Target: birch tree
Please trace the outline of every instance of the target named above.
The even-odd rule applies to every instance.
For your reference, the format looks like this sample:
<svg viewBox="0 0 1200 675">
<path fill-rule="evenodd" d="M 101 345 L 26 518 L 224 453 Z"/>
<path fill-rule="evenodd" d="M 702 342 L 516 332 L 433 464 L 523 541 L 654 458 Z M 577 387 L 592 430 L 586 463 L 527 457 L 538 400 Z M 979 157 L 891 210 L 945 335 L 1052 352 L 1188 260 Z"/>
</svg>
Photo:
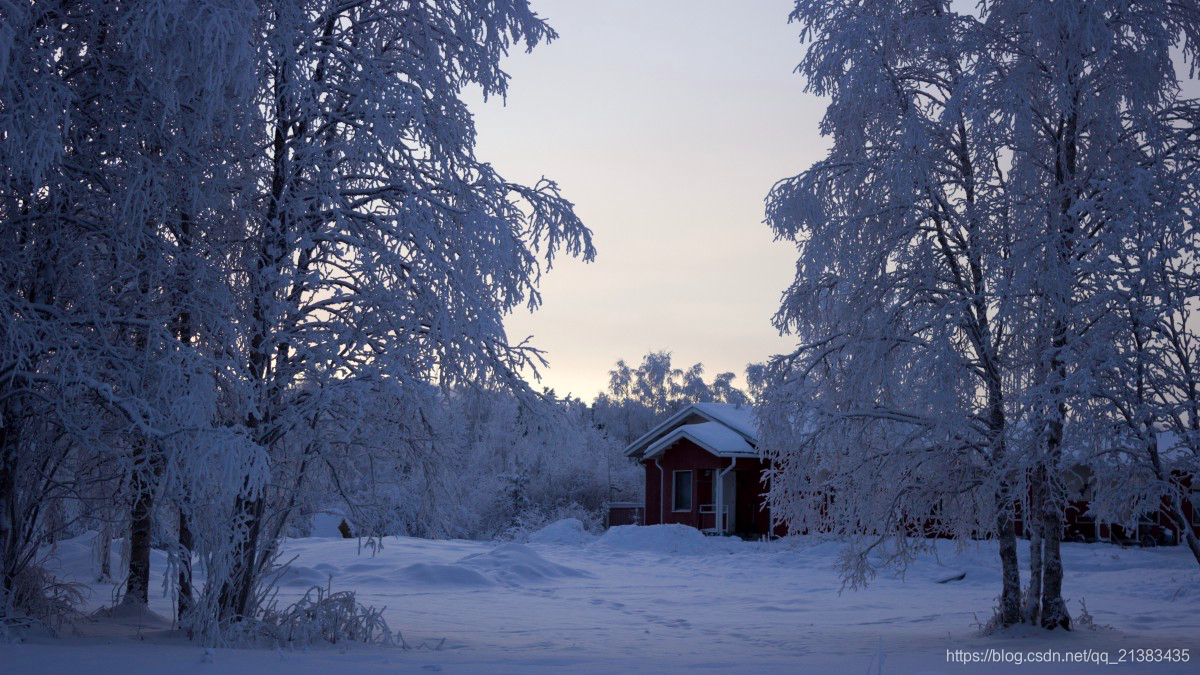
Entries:
<svg viewBox="0 0 1200 675">
<path fill-rule="evenodd" d="M 544 180 L 531 187 L 510 183 L 473 155 L 474 129 L 460 90 L 471 84 L 488 96 L 504 96 L 507 81 L 499 59 L 513 44 L 531 48 L 555 34 L 525 3 L 263 2 L 259 18 L 259 138 L 263 151 L 251 158 L 254 193 L 247 220 L 248 238 L 235 263 L 246 332 L 239 344 L 253 395 L 244 423 L 254 444 L 266 450 L 275 465 L 291 467 L 279 489 L 251 490 L 234 507 L 237 528 L 217 600 L 222 621 L 253 615 L 257 580 L 270 563 L 308 469 L 323 451 L 318 439 L 294 435 L 322 421 L 324 402 L 337 398 L 337 389 L 377 379 L 455 386 L 499 386 L 521 391 L 525 386 L 517 373 L 541 358 L 530 346 L 510 344 L 503 330 L 502 316 L 521 305 L 538 306 L 537 281 L 559 250 L 591 259 L 590 237 L 552 181 Z"/>
<path fill-rule="evenodd" d="M 963 538 L 985 532 L 999 539 L 1003 583 L 997 622 L 1005 626 L 1023 618 L 1049 628 L 1071 626 L 1062 595 L 1061 540 L 1067 448 L 1084 445 L 1096 375 L 1117 349 L 1103 323 L 1121 284 L 1119 256 L 1131 243 L 1164 234 L 1159 200 L 1179 206 L 1181 173 L 1159 170 L 1193 139 L 1175 132 L 1178 80 L 1169 53 L 1175 44 L 1191 59 L 1197 14 L 1191 6 L 1132 2 L 1030 2 L 1016 0 L 982 3 L 973 14 L 956 13 L 950 3 L 933 1 L 893 3 L 798 2 L 791 18 L 799 22 L 809 49 L 799 68 L 813 92 L 831 97 L 821 130 L 834 140 L 830 156 L 796 178 L 779 182 L 768 199 L 767 220 L 778 236 L 798 242 L 797 280 L 786 293 L 776 324 L 802 339 L 797 352 L 773 360 L 765 393 L 764 429 L 776 468 L 773 498 L 793 526 L 871 535 L 850 544 L 844 568 L 852 585 L 867 580 L 874 560 L 903 563 L 912 556 L 915 522 L 931 517 L 941 532 Z M 1033 531 L 1029 603 L 1022 609 L 1012 525 L 1014 499 L 1022 502 Z"/>
<path fill-rule="evenodd" d="M 843 570 L 851 586 L 866 583 L 878 562 L 906 563 L 924 543 L 909 537 L 932 517 L 939 531 L 964 538 L 985 531 L 999 538 L 1003 582 L 998 619 L 1005 626 L 1019 621 L 1020 593 L 1013 514 L 1014 483 L 1006 444 L 1010 393 L 1004 365 L 1011 349 L 1008 249 L 1013 239 L 1002 148 L 992 119 L 975 111 L 973 65 L 981 28 L 974 18 L 954 13 L 948 3 L 918 1 L 897 3 L 798 2 L 793 13 L 809 49 L 799 68 L 810 91 L 831 98 L 821 129 L 834 143 L 829 156 L 798 176 L 778 183 L 767 200 L 767 220 L 778 236 L 796 242 L 800 256 L 795 283 L 787 291 L 775 325 L 801 338 L 798 351 L 772 361 L 762 414 L 765 445 L 775 465 L 771 499 L 793 528 L 870 535 L 849 544 Z"/>
<path fill-rule="evenodd" d="M 1059 547 L 1065 506 L 1061 484 L 1066 448 L 1074 442 L 1065 433 L 1073 418 L 1080 422 L 1081 404 L 1100 364 L 1108 361 L 1115 347 L 1098 326 L 1122 283 L 1118 255 L 1151 237 L 1166 236 L 1170 223 L 1155 215 L 1179 206 L 1182 193 L 1169 185 L 1173 175 L 1158 170 L 1162 185 L 1148 179 L 1170 151 L 1163 148 L 1184 139 L 1172 132 L 1172 110 L 1178 98 L 1178 75 L 1169 50 L 1178 45 L 1192 61 L 1200 18 L 1193 6 L 1145 2 L 999 2 L 986 6 L 986 56 L 978 66 L 987 74 L 986 99 L 1007 130 L 1003 143 L 1012 154 L 1010 185 L 1015 205 L 1013 222 L 1025 225 L 1015 252 L 1017 285 L 1029 300 L 1024 330 L 1034 338 L 1033 372 L 1025 396 L 1030 427 L 1038 434 L 1032 472 L 1041 484 L 1041 502 L 1031 504 L 1030 522 L 1040 523 L 1042 570 L 1040 603 L 1031 597 L 1030 617 L 1047 627 L 1071 625 L 1061 594 L 1063 573 Z M 1168 195 L 1166 209 L 1154 203 L 1163 194 Z"/>
</svg>

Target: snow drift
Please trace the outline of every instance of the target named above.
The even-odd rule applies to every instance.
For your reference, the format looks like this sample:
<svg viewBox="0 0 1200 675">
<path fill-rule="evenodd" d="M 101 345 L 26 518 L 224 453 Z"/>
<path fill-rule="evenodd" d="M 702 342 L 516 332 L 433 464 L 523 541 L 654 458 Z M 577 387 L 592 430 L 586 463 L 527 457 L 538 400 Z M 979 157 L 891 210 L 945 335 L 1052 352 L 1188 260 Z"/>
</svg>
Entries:
<svg viewBox="0 0 1200 675">
<path fill-rule="evenodd" d="M 529 538 L 530 543 L 579 546 L 590 544 L 596 540 L 596 536 L 586 531 L 582 522 L 575 518 L 567 518 L 550 524 L 531 534 Z"/>
<path fill-rule="evenodd" d="M 467 587 L 489 587 L 497 584 L 473 569 L 458 564 L 444 564 L 416 563 L 398 570 L 396 577 L 400 582 L 416 585 Z"/>
<path fill-rule="evenodd" d="M 597 540 L 596 545 L 622 550 L 647 552 L 668 555 L 708 555 L 728 552 L 727 541 L 707 537 L 694 527 L 678 524 L 662 524 L 646 526 L 629 525 L 610 528 Z"/>
<path fill-rule="evenodd" d="M 510 543 L 500 546 L 488 552 L 468 556 L 459 561 L 459 565 L 479 570 L 506 585 L 520 585 L 545 582 L 554 579 L 590 576 L 586 572 L 547 561 L 537 553 L 528 547 L 520 544 Z"/>
</svg>

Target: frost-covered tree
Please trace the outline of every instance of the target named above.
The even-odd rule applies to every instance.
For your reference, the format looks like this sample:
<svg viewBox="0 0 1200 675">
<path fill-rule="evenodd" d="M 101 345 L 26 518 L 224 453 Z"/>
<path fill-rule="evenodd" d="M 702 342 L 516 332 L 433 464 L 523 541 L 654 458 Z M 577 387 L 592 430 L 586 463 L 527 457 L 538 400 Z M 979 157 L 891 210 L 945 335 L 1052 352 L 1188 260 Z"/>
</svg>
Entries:
<svg viewBox="0 0 1200 675">
<path fill-rule="evenodd" d="M 460 91 L 476 85 L 488 96 L 504 96 L 507 80 L 499 61 L 514 46 L 532 47 L 555 36 L 526 3 L 425 3 L 214 0 L 112 3 L 10 3 L 0 9 L 0 211 L 6 239 L 1 249 L 0 422 L 0 528 L 4 597 L 54 531 L 74 527 L 63 514 L 102 513 L 131 534 L 127 598 L 144 603 L 151 534 L 176 540 L 172 555 L 184 625 L 214 640 L 257 613 L 263 575 L 306 493 L 340 477 L 331 467 L 369 434 L 356 433 L 374 405 L 394 405 L 397 419 L 372 425 L 373 430 L 415 429 L 443 403 L 431 390 L 505 389 L 534 407 L 540 403 L 516 373 L 541 361 L 536 349 L 508 341 L 501 318 L 519 306 L 537 307 L 539 277 L 560 252 L 591 258 L 590 236 L 550 180 L 527 186 L 510 183 L 474 155 L 474 128 Z M 206 585 L 190 588 L 192 557 L 205 567 Z M 395 462 L 409 455 L 399 445 L 388 449 Z M 97 508 L 62 507 L 89 499 Z"/>
<path fill-rule="evenodd" d="M 253 93 L 252 53 L 244 19 L 251 14 L 232 5 L 215 14 L 205 2 L 180 2 L 154 12 L 143 6 L 84 1 L 68 8 L 51 3 L 6 6 L 0 96 L 0 148 L 4 166 L 0 210 L 4 223 L 4 352 L 0 360 L 4 468 L 0 473 L 8 506 L 25 503 L 13 528 L 0 524 L 6 589 L 53 527 L 38 512 L 62 511 L 62 499 L 94 501 L 106 492 L 132 530 L 127 598 L 146 602 L 150 525 L 172 441 L 207 426 L 187 404 L 222 368 L 196 348 L 213 319 L 226 324 L 231 307 L 223 303 L 221 260 L 209 246 L 213 239 L 227 240 L 238 231 L 223 153 L 237 152 L 230 96 Z"/>
<path fill-rule="evenodd" d="M 877 561 L 906 563 L 925 542 L 909 537 L 931 517 L 940 531 L 963 537 L 986 531 L 999 537 L 1003 576 L 999 615 L 1004 625 L 1019 621 L 1020 593 L 1013 514 L 1015 492 L 1006 435 L 1010 423 L 1005 361 L 1013 347 L 1008 292 L 1011 275 L 1004 252 L 1013 240 L 1002 148 L 993 120 L 972 110 L 972 62 L 980 28 L 973 18 L 952 12 L 948 3 L 916 1 L 897 3 L 799 2 L 793 14 L 810 46 L 799 68 L 811 91 L 831 98 L 821 129 L 834 141 L 830 155 L 799 176 L 777 183 L 768 200 L 767 220 L 779 236 L 798 242 L 799 268 L 776 319 L 778 328 L 800 336 L 799 350 L 770 364 L 761 415 L 765 445 L 774 460 L 773 500 L 794 528 L 858 534 L 865 526 L 871 537 L 853 540 L 844 560 L 851 585 L 865 583 Z"/>
<path fill-rule="evenodd" d="M 297 491 L 297 505 L 304 514 L 332 508 L 347 514 L 357 536 L 403 535 L 435 538 L 454 537 L 478 539 L 520 538 L 548 523 L 568 517 L 579 518 L 590 530 L 601 527 L 605 504 L 613 499 L 636 499 L 642 483 L 640 468 L 623 456 L 624 444 L 594 425 L 592 411 L 578 399 L 546 399 L 535 405 L 508 391 L 475 389 L 441 392 L 430 385 L 423 400 L 415 400 L 410 391 L 348 393 L 346 402 L 331 402 L 332 422 L 315 431 L 326 435 L 327 450 L 302 491 Z M 354 402 L 366 395 L 382 404 L 363 409 Z"/>
<path fill-rule="evenodd" d="M 718 373 L 711 382 L 704 380 L 704 365 L 698 362 L 685 370 L 673 367 L 671 353 L 666 351 L 647 353 L 636 368 L 632 368 L 623 360 L 619 360 L 609 372 L 609 389 L 597 396 L 592 407 L 597 424 L 625 443 L 629 443 L 647 431 L 663 417 L 690 403 L 710 401 L 741 405 L 750 403 L 750 398 L 732 383 L 736 375 L 731 372 Z"/>
<path fill-rule="evenodd" d="M 1174 530 L 1200 563 L 1200 544 L 1191 525 L 1192 515 L 1185 510 L 1187 477 L 1200 475 L 1200 448 L 1196 444 L 1197 414 L 1197 350 L 1194 314 L 1198 298 L 1196 267 L 1197 231 L 1192 217 L 1196 211 L 1198 148 L 1188 140 L 1200 118 L 1200 109 L 1194 101 L 1176 100 L 1163 113 L 1170 118 L 1169 132 L 1157 142 L 1144 145 L 1141 167 L 1129 171 L 1127 182 L 1136 197 L 1127 201 L 1132 226 L 1121 251 L 1115 253 L 1115 274 L 1105 290 L 1108 301 L 1106 317 L 1095 330 L 1111 347 L 1105 360 L 1098 364 L 1091 388 L 1087 416 L 1093 440 L 1083 454 L 1095 477 L 1093 515 L 1104 521 L 1136 525 L 1139 516 L 1163 510 L 1174 525 Z"/>
<path fill-rule="evenodd" d="M 1166 237 L 1184 208 L 1186 174 L 1169 168 L 1181 157 L 1178 145 L 1195 143 L 1187 134 L 1177 134 L 1178 110 L 1194 107 L 1179 97 L 1179 76 L 1170 49 L 1181 46 L 1185 58 L 1194 62 L 1200 19 L 1193 7 L 1152 2 L 1039 2 L 1013 1 L 989 3 L 983 14 L 986 38 L 978 67 L 985 111 L 995 115 L 1006 131 L 1002 142 L 1012 158 L 1008 177 L 1014 220 L 1023 230 L 1013 250 L 1015 289 L 1028 299 L 1022 330 L 1029 337 L 1033 352 L 1024 396 L 1028 423 L 1037 440 L 1031 466 L 1036 488 L 1029 520 L 1040 527 L 1042 572 L 1033 576 L 1033 590 L 1041 580 L 1040 602 L 1031 601 L 1030 616 L 1048 628 L 1071 623 L 1061 596 L 1062 566 L 1058 548 L 1065 506 L 1062 475 L 1067 459 L 1065 449 L 1077 443 L 1066 434 L 1070 424 L 1087 425 L 1083 401 L 1100 365 L 1110 361 L 1116 346 L 1100 325 L 1124 282 L 1118 256 L 1154 237 Z"/>
<path fill-rule="evenodd" d="M 590 237 L 551 181 L 527 187 L 508 182 L 474 156 L 474 129 L 460 91 L 469 84 L 480 87 L 486 96 L 504 96 L 507 79 L 498 61 L 512 44 L 531 47 L 555 34 L 525 3 L 396 4 L 389 2 L 280 2 L 264 3 L 258 17 L 260 86 L 256 109 L 261 152 L 248 159 L 254 187 L 247 211 L 247 237 L 234 265 L 246 332 L 237 343 L 250 379 L 251 407 L 244 423 L 253 442 L 267 452 L 274 464 L 299 466 L 284 483 L 247 491 L 234 510 L 238 526 L 218 601 L 221 617 L 236 618 L 254 613 L 255 584 L 272 559 L 275 541 L 284 533 L 290 494 L 305 481 L 305 470 L 325 449 L 301 430 L 319 424 L 327 403 L 343 388 L 370 381 L 429 382 L 446 388 L 483 385 L 525 390 L 516 373 L 538 358 L 530 347 L 508 343 L 501 318 L 519 305 L 538 305 L 536 286 L 543 267 L 561 250 L 591 258 Z"/>
<path fill-rule="evenodd" d="M 454 411 L 475 410 L 474 415 L 457 414 L 471 420 L 470 435 L 465 473 L 473 486 L 462 502 L 474 513 L 473 538 L 520 537 L 551 522 L 569 517 L 580 519 L 590 529 L 598 529 L 603 521 L 603 509 L 609 501 L 635 499 L 642 483 L 638 467 L 623 456 L 624 443 L 594 425 L 592 411 L 578 399 L 567 398 L 542 409 L 523 408 L 515 397 L 494 395 L 464 396 L 454 402 Z"/>
<path fill-rule="evenodd" d="M 1116 347 L 1099 326 L 1118 282 L 1116 260 L 1140 228 L 1162 227 L 1147 202 L 1179 199 L 1169 174 L 1154 169 L 1186 136 L 1172 133 L 1178 85 L 1168 48 L 1181 42 L 1190 59 L 1197 16 L 1186 7 L 1136 2 L 988 2 L 965 14 L 947 1 L 859 2 L 799 1 L 793 15 L 810 47 L 799 68 L 812 91 L 831 97 L 821 128 L 834 142 L 829 156 L 798 177 L 778 183 L 768 200 L 768 221 L 779 236 L 798 242 L 798 276 L 784 299 L 776 324 L 801 338 L 799 350 L 772 362 L 763 396 L 765 444 L 775 460 L 774 500 L 793 525 L 858 535 L 845 558 L 850 583 L 866 581 L 874 562 L 905 562 L 922 543 L 909 538 L 927 517 L 943 532 L 962 537 L 986 533 L 999 538 L 1003 584 L 997 621 L 1004 626 L 1025 617 L 1047 627 L 1070 626 L 1062 596 L 1061 535 L 1067 448 L 1082 445 L 1091 422 L 1086 404 L 1099 365 L 1110 361 Z M 1013 524 L 1013 501 L 1021 501 L 1034 534 L 1029 607 L 1021 608 Z"/>
</svg>

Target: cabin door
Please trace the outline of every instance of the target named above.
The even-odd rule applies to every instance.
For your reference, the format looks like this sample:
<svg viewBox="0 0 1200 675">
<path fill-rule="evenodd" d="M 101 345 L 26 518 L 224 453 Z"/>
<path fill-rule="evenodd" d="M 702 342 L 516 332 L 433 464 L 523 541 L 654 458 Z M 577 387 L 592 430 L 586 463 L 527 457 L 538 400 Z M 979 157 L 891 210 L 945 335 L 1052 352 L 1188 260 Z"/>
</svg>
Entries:
<svg viewBox="0 0 1200 675">
<path fill-rule="evenodd" d="M 720 513 L 724 514 L 725 521 L 721 525 L 719 529 L 720 533 L 730 533 L 735 531 L 737 522 L 736 517 L 736 490 L 737 484 L 735 471 L 728 471 L 722 478 L 722 503 L 720 506 Z"/>
</svg>

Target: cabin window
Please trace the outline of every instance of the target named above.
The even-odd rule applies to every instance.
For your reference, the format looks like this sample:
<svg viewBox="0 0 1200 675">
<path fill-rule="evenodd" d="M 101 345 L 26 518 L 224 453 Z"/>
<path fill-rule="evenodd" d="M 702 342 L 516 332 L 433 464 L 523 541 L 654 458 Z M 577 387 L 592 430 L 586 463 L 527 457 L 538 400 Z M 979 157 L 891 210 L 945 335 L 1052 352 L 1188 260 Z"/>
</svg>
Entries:
<svg viewBox="0 0 1200 675">
<path fill-rule="evenodd" d="M 673 511 L 692 511 L 692 471 L 688 470 L 673 472 Z"/>
</svg>

